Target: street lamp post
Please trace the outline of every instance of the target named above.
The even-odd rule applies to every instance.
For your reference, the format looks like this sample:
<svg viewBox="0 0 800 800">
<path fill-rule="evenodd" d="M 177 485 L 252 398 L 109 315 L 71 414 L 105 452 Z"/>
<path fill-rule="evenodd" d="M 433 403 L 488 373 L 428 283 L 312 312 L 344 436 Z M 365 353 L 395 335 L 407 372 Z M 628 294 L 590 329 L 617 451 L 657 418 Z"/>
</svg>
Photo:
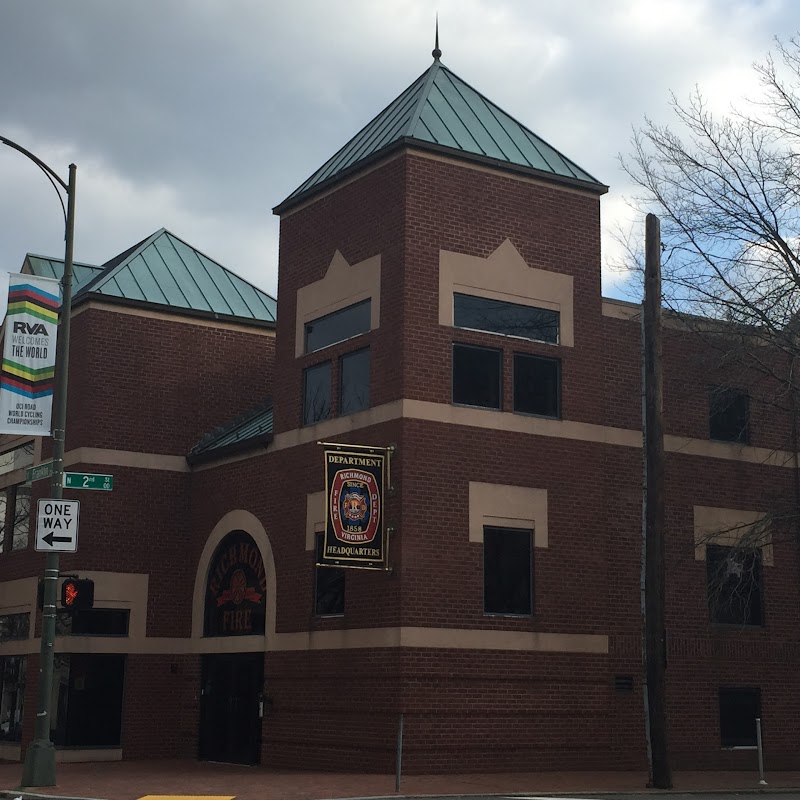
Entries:
<svg viewBox="0 0 800 800">
<path fill-rule="evenodd" d="M 29 151 L 1 135 L 0 143 L 15 149 L 31 160 L 44 172 L 58 193 L 65 219 L 65 255 L 62 282 L 62 303 L 58 332 L 56 358 L 56 377 L 52 418 L 53 444 L 53 470 L 50 496 L 54 499 L 61 499 L 63 495 L 63 481 L 69 342 L 70 334 L 76 173 L 76 164 L 70 164 L 67 184 L 51 168 Z M 51 552 L 46 555 L 37 709 L 34 739 L 27 749 L 23 769 L 22 786 L 29 787 L 53 786 L 56 782 L 55 749 L 50 737 L 57 593 L 59 576 L 59 553 Z M 66 192 L 67 206 L 64 210 L 59 186 Z"/>
</svg>

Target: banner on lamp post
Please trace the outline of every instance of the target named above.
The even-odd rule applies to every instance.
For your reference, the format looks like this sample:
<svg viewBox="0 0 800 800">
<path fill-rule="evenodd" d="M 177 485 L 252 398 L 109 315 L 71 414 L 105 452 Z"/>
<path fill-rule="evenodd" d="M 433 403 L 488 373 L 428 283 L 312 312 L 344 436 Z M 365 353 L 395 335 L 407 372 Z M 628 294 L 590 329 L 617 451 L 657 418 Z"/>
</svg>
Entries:
<svg viewBox="0 0 800 800">
<path fill-rule="evenodd" d="M 26 274 L 10 274 L 2 366 L 0 373 L 0 433 L 39 436 L 51 436 L 51 424 L 57 333 L 61 301 L 59 281 Z"/>
</svg>

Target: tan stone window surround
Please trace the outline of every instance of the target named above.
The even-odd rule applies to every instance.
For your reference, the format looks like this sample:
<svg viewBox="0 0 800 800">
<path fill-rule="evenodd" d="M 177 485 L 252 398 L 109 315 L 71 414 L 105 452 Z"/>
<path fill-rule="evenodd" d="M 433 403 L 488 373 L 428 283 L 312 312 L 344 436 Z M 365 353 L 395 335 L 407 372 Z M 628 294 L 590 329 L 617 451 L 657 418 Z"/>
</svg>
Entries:
<svg viewBox="0 0 800 800">
<path fill-rule="evenodd" d="M 560 316 L 559 345 L 574 347 L 573 296 L 573 276 L 529 267 L 509 239 L 505 240 L 488 258 L 483 258 L 444 250 L 440 250 L 439 265 L 439 324 L 450 327 L 454 326 L 454 293 L 490 298 L 506 302 L 558 311 Z M 487 332 L 492 335 L 514 338 L 499 334 Z"/>
<path fill-rule="evenodd" d="M 475 482 L 469 482 L 469 541 L 483 543 L 484 539 L 484 527 L 522 529 L 532 529 L 534 533 L 534 548 L 548 548 L 547 493 L 545 489 Z"/>
<path fill-rule="evenodd" d="M 744 539 L 754 526 L 762 522 L 767 515 L 763 512 L 715 507 L 693 506 L 694 526 L 695 560 L 702 561 L 706 560 L 706 546 L 710 544 L 735 547 Z M 760 534 L 762 559 L 762 563 L 767 566 L 774 566 L 772 539 L 770 531 L 765 531 Z"/>
<path fill-rule="evenodd" d="M 305 328 L 306 324 L 334 312 L 367 300 L 371 300 L 370 330 L 378 329 L 380 322 L 380 286 L 381 256 L 376 255 L 351 266 L 337 249 L 324 277 L 297 290 L 295 356 L 299 357 L 305 354 Z"/>
</svg>

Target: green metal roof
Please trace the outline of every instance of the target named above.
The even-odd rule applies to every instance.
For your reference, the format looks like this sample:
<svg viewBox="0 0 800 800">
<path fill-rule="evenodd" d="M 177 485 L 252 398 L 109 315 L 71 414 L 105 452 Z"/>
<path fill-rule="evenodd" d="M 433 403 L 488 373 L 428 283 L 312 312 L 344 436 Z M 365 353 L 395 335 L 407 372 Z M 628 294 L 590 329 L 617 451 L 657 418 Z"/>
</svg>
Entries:
<svg viewBox="0 0 800 800">
<path fill-rule="evenodd" d="M 81 286 L 76 298 L 90 294 L 167 306 L 171 308 L 275 323 L 277 304 L 275 299 L 225 268 L 162 227 L 162 229 L 103 265 L 102 271 Z"/>
<path fill-rule="evenodd" d="M 549 179 L 581 186 L 600 193 L 607 191 L 607 187 L 494 104 L 435 59 L 431 67 L 414 82 L 274 210 L 279 213 L 368 162 L 403 144 L 412 144 L 471 159 L 533 173 Z"/>
<path fill-rule="evenodd" d="M 245 414 L 204 436 L 187 454 L 187 461 L 191 464 L 246 450 L 258 444 L 265 446 L 271 441 L 273 428 L 273 409 L 271 400 L 267 400 L 254 410 Z"/>
<path fill-rule="evenodd" d="M 27 253 L 26 262 L 30 269 L 30 274 L 59 280 L 63 277 L 64 265 L 65 261 Z M 102 271 L 102 267 L 77 262 L 73 262 L 73 292 L 79 291 Z"/>
</svg>

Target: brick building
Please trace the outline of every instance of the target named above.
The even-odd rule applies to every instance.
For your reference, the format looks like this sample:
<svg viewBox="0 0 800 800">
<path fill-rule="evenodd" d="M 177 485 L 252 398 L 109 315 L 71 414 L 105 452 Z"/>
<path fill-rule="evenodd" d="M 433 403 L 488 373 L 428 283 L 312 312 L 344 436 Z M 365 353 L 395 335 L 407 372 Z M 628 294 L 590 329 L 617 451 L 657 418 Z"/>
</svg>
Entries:
<svg viewBox="0 0 800 800">
<path fill-rule="evenodd" d="M 404 765 L 409 771 L 642 768 L 645 758 L 641 670 L 640 564 L 642 481 L 639 309 L 601 296 L 599 202 L 606 188 L 435 60 L 432 66 L 278 207 L 281 231 L 277 323 L 272 301 L 163 230 L 83 277 L 75 301 L 67 438 L 69 469 L 114 474 L 113 492 L 65 492 L 82 500 L 80 551 L 62 559 L 63 569 L 96 579 L 95 609 L 63 620 L 57 647 L 60 682 L 53 730 L 63 759 L 179 756 L 307 768 L 392 770 L 398 715 L 405 715 Z M 666 340 L 668 685 L 671 747 L 676 767 L 753 767 L 754 716 L 763 717 L 765 746 L 772 767 L 798 767 L 798 556 L 794 543 L 778 534 L 744 555 L 731 546 L 748 530 L 795 498 L 796 462 L 790 417 L 765 401 L 775 390 L 758 374 L 721 368 L 715 348 L 673 319 Z M 47 442 L 5 441 L 6 524 L 0 566 L 3 676 L 0 755 L 14 758 L 32 733 L 37 659 L 36 582 L 43 558 L 31 550 L 25 503 L 47 491 L 41 482 L 26 487 L 24 466 L 47 459 Z M 388 571 L 362 571 L 315 567 L 325 503 L 320 440 L 395 447 L 384 518 L 392 530 Z M 23 269 L 58 275 L 59 262 L 29 256 Z M 710 577 L 720 564 L 728 571 L 709 602 Z"/>
</svg>

